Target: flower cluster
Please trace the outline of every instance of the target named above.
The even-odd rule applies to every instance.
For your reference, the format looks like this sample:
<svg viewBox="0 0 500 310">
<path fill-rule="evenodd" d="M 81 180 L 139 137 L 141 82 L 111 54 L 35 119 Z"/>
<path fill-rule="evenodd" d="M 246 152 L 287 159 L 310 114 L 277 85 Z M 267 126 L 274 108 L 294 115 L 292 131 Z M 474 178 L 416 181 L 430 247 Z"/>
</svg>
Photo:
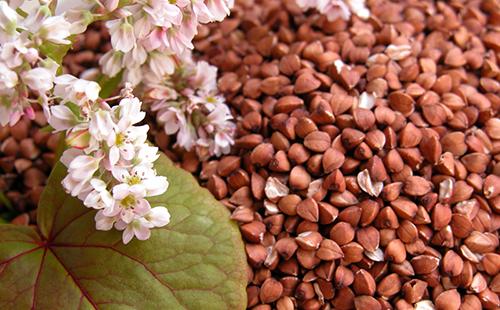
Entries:
<svg viewBox="0 0 500 310">
<path fill-rule="evenodd" d="M 155 73 L 160 78 L 167 74 L 172 74 L 175 69 L 175 56 L 181 56 L 188 50 L 193 49 L 192 40 L 197 32 L 197 26 L 201 23 L 206 23 L 223 20 L 229 13 L 235 0 L 178 0 L 174 1 L 158 0 L 143 0 L 134 2 L 115 11 L 117 18 L 106 23 L 111 36 L 111 42 L 113 49 L 106 53 L 100 61 L 103 73 L 111 77 L 116 75 L 123 70 L 123 80 L 137 86 L 144 76 Z"/>
<path fill-rule="evenodd" d="M 218 95 L 218 91 L 216 83 L 217 68 L 204 61 L 194 62 L 189 55 L 183 58 L 182 65 L 178 66 L 173 74 L 160 78 L 156 75 L 149 75 L 145 77 L 144 85 L 146 102 L 151 104 L 151 110 L 156 113 L 156 118 L 159 124 L 163 126 L 166 134 L 171 135 L 176 134 L 177 145 L 187 150 L 195 149 L 199 158 L 203 160 L 214 155 L 218 156 L 229 153 L 230 147 L 234 142 L 233 138 L 236 126 L 232 121 L 231 113 L 222 96 Z"/>
<path fill-rule="evenodd" d="M 110 99 L 120 99 L 119 104 L 112 107 L 105 101 L 98 98 L 100 87 L 94 82 L 78 79 L 69 75 L 63 75 L 56 78 L 54 92 L 60 103 L 46 108 L 49 124 L 57 131 L 66 131 L 66 141 L 70 148 L 63 153 L 61 160 L 68 168 L 68 174 L 61 183 L 67 192 L 83 201 L 86 207 L 99 210 L 95 217 L 97 230 L 109 230 L 114 227 L 119 230 L 123 230 L 123 243 L 128 243 L 134 236 L 141 240 L 149 239 L 150 229 L 168 224 L 170 217 L 168 210 L 162 206 L 152 207 L 145 198 L 163 194 L 168 188 L 167 177 L 157 175 L 152 163 L 159 157 L 158 148 L 148 145 L 146 141 L 149 128 L 147 125 L 136 125 L 145 118 L 145 113 L 141 111 L 141 102 L 131 94 L 131 89 L 125 89 L 119 97 Z"/>
<path fill-rule="evenodd" d="M 65 19 L 64 15 L 52 16 L 47 4 L 43 5 L 36 1 L 18 1 L 12 8 L 7 1 L 0 1 L 0 125 L 4 126 L 8 124 L 13 125 L 24 115 L 33 119 L 34 113 L 31 103 L 38 102 L 42 103 L 47 102 L 47 92 L 52 89 L 58 65 L 52 58 L 42 55 L 40 51 L 49 49 L 54 46 L 62 46 L 70 44 L 69 40 L 71 24 Z"/>
<path fill-rule="evenodd" d="M 296 2 L 301 9 L 305 11 L 309 9 L 314 8 L 322 14 L 326 16 L 329 21 L 333 21 L 339 18 L 346 20 L 349 20 L 352 12 L 361 18 L 366 19 L 370 17 L 370 11 L 366 8 L 365 1 L 366 0 L 301 0 L 296 0 Z"/>
</svg>

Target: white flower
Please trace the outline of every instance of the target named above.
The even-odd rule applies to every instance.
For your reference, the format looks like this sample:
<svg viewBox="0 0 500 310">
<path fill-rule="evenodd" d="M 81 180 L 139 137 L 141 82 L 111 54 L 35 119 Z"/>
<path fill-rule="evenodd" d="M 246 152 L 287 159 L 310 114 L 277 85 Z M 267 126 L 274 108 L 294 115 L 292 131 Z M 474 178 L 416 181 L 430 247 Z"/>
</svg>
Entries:
<svg viewBox="0 0 500 310">
<path fill-rule="evenodd" d="M 234 0 L 208 0 L 205 2 L 209 10 L 212 14 L 214 17 L 215 21 L 222 21 L 226 16 L 230 14 L 230 10 L 234 5 Z"/>
<path fill-rule="evenodd" d="M 95 82 L 77 78 L 69 74 L 65 74 L 56 77 L 54 81 L 56 85 L 54 88 L 54 94 L 59 97 L 63 98 L 63 102 L 72 102 L 78 105 L 82 105 L 84 103 L 88 101 L 95 101 L 99 97 L 99 93 L 101 89 L 99 85 Z"/>
<path fill-rule="evenodd" d="M 136 158 L 135 156 L 134 161 L 137 165 L 142 165 L 150 167 L 152 167 L 152 163 L 156 161 L 159 157 L 158 151 L 158 147 L 155 147 L 147 145 L 143 145 L 136 154 Z"/>
<path fill-rule="evenodd" d="M 16 31 L 17 24 L 19 17 L 19 16 L 14 9 L 12 9 L 6 1 L 0 1 L 0 29 L 7 34 L 10 35 L 14 34 Z"/>
<path fill-rule="evenodd" d="M 93 178 L 90 183 L 94 190 L 88 194 L 84 201 L 84 205 L 90 208 L 99 209 L 108 209 L 113 208 L 114 200 L 111 194 L 107 191 L 106 187 L 106 183 L 99 179 Z"/>
<path fill-rule="evenodd" d="M 164 207 L 158 206 L 160 207 L 155 207 L 151 209 L 149 213 L 144 216 L 145 219 L 149 222 L 155 227 L 162 227 L 166 225 L 170 222 L 170 214 L 166 208 Z"/>
<path fill-rule="evenodd" d="M 135 97 L 131 98 L 125 98 L 121 100 L 118 107 L 119 113 L 118 120 L 118 126 L 121 130 L 125 130 L 129 127 L 133 125 L 142 121 L 145 116 L 145 112 L 141 112 L 141 107 L 142 103 L 138 98 Z"/>
<path fill-rule="evenodd" d="M 96 158 L 91 156 L 85 155 L 81 155 L 72 160 L 68 169 L 68 175 L 63 179 L 62 183 L 65 190 L 73 196 L 77 196 L 81 193 L 90 189 L 90 181 L 92 177 L 99 167 L 100 158 Z"/>
<path fill-rule="evenodd" d="M 46 68 L 39 67 L 23 72 L 21 76 L 22 81 L 31 89 L 40 93 L 44 93 L 51 89 L 53 85 L 54 77 L 54 72 Z"/>
<path fill-rule="evenodd" d="M 113 192 L 122 193 L 123 197 L 127 193 L 131 193 L 138 196 L 145 197 L 157 196 L 163 194 L 167 189 L 169 184 L 166 177 L 162 176 L 157 176 L 154 170 L 149 167 L 140 165 L 134 167 L 130 172 L 124 168 L 116 168 L 112 171 L 115 178 L 122 183 L 113 188 Z"/>
<path fill-rule="evenodd" d="M 99 65 L 100 65 L 104 74 L 110 77 L 113 77 L 117 75 L 121 70 L 122 69 L 122 65 L 123 53 L 110 50 L 102 56 L 102 57 L 99 61 Z"/>
<path fill-rule="evenodd" d="M 50 114 L 48 118 L 48 122 L 55 130 L 55 132 L 63 131 L 71 128 L 77 124 L 77 119 L 73 112 L 65 105 L 56 105 L 50 107 Z"/>
<path fill-rule="evenodd" d="M 148 213 L 151 207 L 148 201 L 142 197 L 128 191 L 125 191 L 120 188 L 116 189 L 116 185 L 113 189 L 113 197 L 115 200 L 115 206 L 111 209 L 104 209 L 103 213 L 108 216 L 114 216 L 118 215 L 121 220 L 127 224 L 132 222 L 135 218 L 140 217 Z"/>
<path fill-rule="evenodd" d="M 6 92 L 16 86 L 18 82 L 18 77 L 16 73 L 8 68 L 4 63 L 0 62 L 0 94 Z"/>
<path fill-rule="evenodd" d="M 139 240 L 147 240 L 151 235 L 150 229 L 156 227 L 162 227 L 166 225 L 170 222 L 170 215 L 168 211 L 165 207 L 155 207 L 142 217 L 137 218 L 128 224 L 123 221 L 118 221 L 114 226 L 119 230 L 124 230 L 122 237 L 124 244 L 129 243 L 134 236 Z"/>
<path fill-rule="evenodd" d="M 71 34 L 70 31 L 71 25 L 64 17 L 59 15 L 60 16 L 51 16 L 45 19 L 42 23 L 41 27 L 39 31 L 41 38 L 56 44 L 69 44 L 72 42 L 67 39 Z"/>
<path fill-rule="evenodd" d="M 114 49 L 126 53 L 131 51 L 134 46 L 136 40 L 135 38 L 134 29 L 132 25 L 125 21 L 121 20 L 111 20 L 106 23 L 106 25 L 109 29 L 111 37 L 111 43 Z"/>
<path fill-rule="evenodd" d="M 0 57 L 5 63 L 9 68 L 14 68 L 22 65 L 23 61 L 23 56 L 28 56 L 26 60 L 32 60 L 30 56 L 31 53 L 35 52 L 38 58 L 38 54 L 36 50 L 31 48 L 28 55 L 28 50 L 23 44 L 22 40 L 19 39 L 14 41 L 5 43 L 0 47 Z"/>
<path fill-rule="evenodd" d="M 114 136 L 113 133 L 115 126 L 115 124 L 112 118 L 110 111 L 103 110 L 99 110 L 91 113 L 89 125 L 89 129 L 90 135 L 98 141 L 102 141 L 108 139 L 112 136 Z"/>
</svg>

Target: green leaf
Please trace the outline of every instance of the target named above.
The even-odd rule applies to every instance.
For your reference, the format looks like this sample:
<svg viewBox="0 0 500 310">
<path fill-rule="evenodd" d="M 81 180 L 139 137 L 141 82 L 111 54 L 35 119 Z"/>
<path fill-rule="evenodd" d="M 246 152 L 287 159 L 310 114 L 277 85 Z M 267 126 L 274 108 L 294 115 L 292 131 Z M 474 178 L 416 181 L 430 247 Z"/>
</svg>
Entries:
<svg viewBox="0 0 500 310">
<path fill-rule="evenodd" d="M 66 45 L 62 44 L 57 44 L 50 42 L 44 42 L 44 44 L 43 44 L 38 47 L 42 54 L 50 58 L 60 65 L 62 64 L 62 61 L 64 57 L 72 46 L 69 44 Z"/>
<path fill-rule="evenodd" d="M 153 230 L 151 238 L 146 241 L 133 240 L 127 245 L 122 245 L 121 232 L 115 231 L 104 232 L 95 230 L 94 221 L 95 210 L 87 209 L 76 199 L 65 194 L 60 184 L 65 172 L 63 165 L 57 164 L 49 179 L 38 210 L 38 234 L 34 229 L 5 224 L 0 225 L 0 298 L 0 309 L 170 309 L 246 309 L 246 260 L 241 239 L 236 225 L 230 221 L 228 211 L 204 189 L 200 188 L 191 175 L 173 165 L 163 154 L 156 164 L 157 173 L 168 176 L 170 184 L 167 193 L 150 200 L 153 206 L 166 205 L 172 216 L 170 224 L 162 228 Z"/>
<path fill-rule="evenodd" d="M 116 91 L 122 80 L 123 71 L 114 76 L 115 77 L 110 77 L 103 75 L 102 75 L 97 79 L 97 83 L 101 86 L 101 90 L 99 96 L 104 99 L 108 98 Z"/>
</svg>

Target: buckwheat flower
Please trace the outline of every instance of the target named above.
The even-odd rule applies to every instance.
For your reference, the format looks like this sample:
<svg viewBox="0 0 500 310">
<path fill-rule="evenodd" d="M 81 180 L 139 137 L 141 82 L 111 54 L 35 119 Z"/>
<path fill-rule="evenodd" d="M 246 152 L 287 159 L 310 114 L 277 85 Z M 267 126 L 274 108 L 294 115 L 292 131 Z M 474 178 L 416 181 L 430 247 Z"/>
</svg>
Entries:
<svg viewBox="0 0 500 310">
<path fill-rule="evenodd" d="M 90 117 L 89 128 L 89 132 L 92 137 L 99 141 L 103 141 L 108 139 L 114 134 L 114 130 L 116 126 L 112 118 L 111 111 L 103 110 L 102 109 L 91 113 Z"/>
<path fill-rule="evenodd" d="M 104 181 L 95 178 L 90 181 L 90 184 L 94 190 L 88 194 L 83 202 L 85 206 L 90 208 L 97 209 L 108 209 L 113 207 L 114 201 L 111 193 L 107 191 L 107 185 Z"/>
<path fill-rule="evenodd" d="M 150 238 L 151 233 L 150 228 L 152 228 L 152 224 L 145 219 L 141 217 L 136 219 L 129 223 L 123 221 L 119 221 L 115 224 L 115 228 L 119 230 L 123 230 L 122 240 L 124 244 L 128 244 L 134 236 L 139 240 L 146 240 Z"/>
<path fill-rule="evenodd" d="M 158 78 L 162 78 L 166 75 L 169 75 L 175 72 L 175 63 L 171 55 L 164 53 L 156 52 L 152 52 L 149 56 L 149 68 Z"/>
<path fill-rule="evenodd" d="M 182 13 L 179 7 L 173 4 L 168 1 L 160 0 L 149 0 L 149 6 L 144 6 L 143 10 L 148 13 L 151 21 L 155 25 L 161 27 L 169 28 L 173 25 L 180 25 L 182 21 Z"/>
<path fill-rule="evenodd" d="M 160 112 L 157 117 L 158 121 L 164 124 L 164 130 L 167 135 L 172 135 L 179 131 L 180 128 L 186 124 L 186 120 L 183 114 L 177 109 L 172 107 L 167 109 Z"/>
<path fill-rule="evenodd" d="M 139 67 L 144 64 L 147 60 L 148 58 L 148 54 L 144 47 L 142 45 L 138 44 L 133 47 L 131 51 L 125 54 L 123 58 L 123 62 L 129 67 Z"/>
<path fill-rule="evenodd" d="M 192 1 L 192 8 L 193 12 L 197 19 L 200 23 L 208 23 L 216 19 L 215 18 L 214 16 L 203 0 L 194 0 L 196 1 Z"/>
<path fill-rule="evenodd" d="M 339 18 L 346 20 L 350 19 L 350 12 L 349 8 L 343 1 L 337 0 L 320 0 L 317 7 L 318 11 L 326 16 L 329 21 L 333 21 Z"/>
<path fill-rule="evenodd" d="M 165 207 L 157 206 L 158 207 L 153 207 L 144 217 L 144 219 L 153 225 L 153 227 L 162 227 L 166 225 L 170 222 L 170 214 L 166 208 Z"/>
<path fill-rule="evenodd" d="M 102 213 L 108 216 L 113 216 L 118 215 L 120 219 L 127 224 L 131 223 L 135 218 L 143 216 L 149 212 L 151 208 L 150 203 L 143 197 L 132 192 L 124 190 L 115 186 L 112 191 L 115 204 L 113 209 L 104 209 Z"/>
<path fill-rule="evenodd" d="M 16 12 L 14 9 L 12 9 L 6 1 L 0 1 L 0 38 L 2 43 L 9 37 L 13 36 L 16 32 L 16 30 L 20 16 Z"/>
<path fill-rule="evenodd" d="M 72 42 L 67 39 L 71 34 L 70 32 L 71 24 L 62 16 L 50 16 L 43 21 L 40 29 L 39 30 L 39 36 L 43 39 L 56 44 L 69 44 Z"/>
<path fill-rule="evenodd" d="M 111 43 L 114 49 L 126 53 L 128 52 L 134 47 L 135 41 L 134 27 L 125 20 L 120 19 L 118 20 L 114 20 L 106 22 L 106 26 L 107 26 L 110 32 L 111 38 Z"/>
<path fill-rule="evenodd" d="M 352 12 L 362 19 L 368 19 L 370 16 L 370 12 L 366 6 L 365 1 L 366 0 L 346 0 L 346 1 L 350 8 Z"/>
<path fill-rule="evenodd" d="M 12 88 L 16 86 L 18 83 L 18 75 L 13 71 L 7 67 L 4 63 L 0 62 L 0 94 L 6 93 L 10 93 Z"/>
<path fill-rule="evenodd" d="M 55 130 L 55 132 L 64 131 L 69 129 L 75 126 L 78 122 L 76 115 L 67 106 L 63 105 L 56 105 L 50 107 L 50 114 L 47 119 L 49 123 Z"/>
<path fill-rule="evenodd" d="M 209 10 L 214 17 L 214 21 L 221 21 L 227 16 L 230 14 L 230 10 L 234 5 L 234 0 L 206 0 L 206 5 Z"/>
<path fill-rule="evenodd" d="M 104 211 L 103 210 L 99 210 L 96 214 L 94 218 L 94 219 L 96 223 L 96 229 L 99 230 L 104 231 L 108 231 L 112 229 L 114 225 L 117 220 L 117 217 L 111 217 L 104 215 Z"/>
<path fill-rule="evenodd" d="M 145 165 L 136 165 L 130 172 L 128 169 L 121 167 L 117 167 L 112 171 L 113 175 L 121 184 L 117 185 L 113 190 L 126 192 L 145 197 L 150 197 L 163 194 L 167 189 L 169 184 L 166 177 L 162 176 L 157 176 L 153 169 Z"/>
<path fill-rule="evenodd" d="M 123 53 L 118 51 L 110 50 L 103 55 L 99 61 L 99 65 L 100 65 L 104 74 L 110 77 L 113 77 L 117 75 L 122 69 Z"/>
<path fill-rule="evenodd" d="M 89 183 L 92 178 L 94 174 L 99 168 L 99 163 L 101 159 L 86 155 L 80 155 L 71 161 L 68 168 L 68 175 L 63 179 L 62 184 L 65 190 L 73 196 L 77 196 L 86 191 L 90 191 L 91 188 Z"/>
<path fill-rule="evenodd" d="M 114 110 L 115 114 L 118 109 L 118 128 L 125 130 L 131 126 L 140 122 L 145 118 L 145 112 L 142 112 L 141 109 L 142 102 L 138 98 L 135 97 L 131 98 L 125 98 L 121 100 L 118 106 L 114 107 L 113 112 Z"/>
<path fill-rule="evenodd" d="M 78 105 L 81 105 L 89 101 L 95 101 L 99 97 L 99 93 L 101 89 L 99 85 L 95 82 L 77 78 L 73 76 L 68 74 L 64 74 L 56 77 L 54 81 L 55 85 L 54 90 L 54 95 L 63 98 L 62 102 L 72 102 Z"/>
<path fill-rule="evenodd" d="M 130 242 L 134 236 L 139 240 L 145 240 L 149 238 L 151 233 L 150 229 L 156 227 L 162 227 L 166 225 L 170 222 L 170 215 L 168 211 L 165 207 L 154 207 L 146 214 L 142 217 L 134 219 L 131 223 L 128 224 L 123 221 L 119 220 L 114 226 L 119 230 L 123 230 L 122 239 L 125 245 Z"/>
<path fill-rule="evenodd" d="M 159 151 L 158 147 L 155 147 L 147 145 L 143 145 L 136 154 L 136 156 L 133 160 L 133 163 L 138 166 L 143 166 L 151 168 L 153 163 L 154 162 L 159 158 L 158 149 Z"/>
<path fill-rule="evenodd" d="M 21 75 L 22 81 L 31 89 L 39 93 L 44 93 L 48 91 L 53 87 L 53 83 L 55 76 L 55 72 L 47 68 L 38 67 L 24 72 Z"/>
</svg>

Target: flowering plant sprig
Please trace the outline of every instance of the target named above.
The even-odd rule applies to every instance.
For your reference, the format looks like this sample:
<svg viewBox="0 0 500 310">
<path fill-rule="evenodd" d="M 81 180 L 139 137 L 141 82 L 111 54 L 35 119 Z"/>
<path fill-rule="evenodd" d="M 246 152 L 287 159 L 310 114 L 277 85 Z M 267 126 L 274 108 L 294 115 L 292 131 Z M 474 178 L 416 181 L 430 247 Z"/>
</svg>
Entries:
<svg viewBox="0 0 500 310">
<path fill-rule="evenodd" d="M 234 143 L 233 137 L 236 127 L 232 121 L 232 116 L 223 96 L 219 95 L 216 83 L 217 68 L 204 61 L 193 62 L 190 53 L 184 57 L 182 62 L 171 75 L 165 75 L 162 79 L 153 74 L 147 75 L 144 84 L 145 101 L 151 105 L 151 110 L 156 113 L 157 122 L 164 127 L 166 134 L 171 135 L 176 134 L 177 140 L 177 145 L 187 150 L 194 149 L 202 160 L 214 155 L 218 156 L 229 153 L 231 147 Z"/>
<path fill-rule="evenodd" d="M 97 230 L 109 230 L 113 228 L 123 231 L 123 243 L 128 243 L 134 236 L 141 240 L 149 239 L 151 228 L 164 226 L 169 223 L 170 215 L 164 206 L 151 207 L 146 198 L 163 194 L 168 188 L 167 177 L 157 175 L 152 163 L 159 157 L 158 148 L 146 144 L 148 125 L 136 125 L 145 118 L 145 113 L 141 111 L 141 101 L 132 95 L 130 88 L 125 88 L 120 96 L 106 100 L 98 98 L 100 88 L 97 83 L 78 79 L 66 74 L 55 78 L 56 87 L 54 92 L 61 104 L 48 107 L 49 124 L 58 131 L 66 131 L 66 142 L 69 147 L 63 154 L 60 161 L 68 167 L 68 174 L 62 181 L 63 188 L 73 196 L 78 197 L 86 207 L 99 210 L 95 217 Z M 119 100 L 119 104 L 112 107 L 107 103 L 111 100 Z"/>
<path fill-rule="evenodd" d="M 49 46 L 68 46 L 71 42 L 67 39 L 71 34 L 72 24 L 62 15 L 53 16 L 47 4 L 42 4 L 37 1 L 25 1 L 15 10 L 5 1 L 0 1 L 0 125 L 4 126 L 8 124 L 13 125 L 24 115 L 30 118 L 34 118 L 33 102 L 46 103 L 48 99 L 48 92 L 52 89 L 55 76 L 59 66 L 49 53 L 41 53 Z"/>
<path fill-rule="evenodd" d="M 139 84 L 146 72 L 156 74 L 160 78 L 167 74 L 172 74 L 175 69 L 175 58 L 183 55 L 193 48 L 192 40 L 197 33 L 197 25 L 217 21 L 222 21 L 229 13 L 234 4 L 234 0 L 178 0 L 174 1 L 156 0 L 138 0 L 119 9 L 114 12 L 115 19 L 108 20 L 106 24 L 111 36 L 112 49 L 103 56 L 100 61 L 103 73 L 112 77 L 123 71 L 123 79 L 135 86 Z"/>
</svg>

